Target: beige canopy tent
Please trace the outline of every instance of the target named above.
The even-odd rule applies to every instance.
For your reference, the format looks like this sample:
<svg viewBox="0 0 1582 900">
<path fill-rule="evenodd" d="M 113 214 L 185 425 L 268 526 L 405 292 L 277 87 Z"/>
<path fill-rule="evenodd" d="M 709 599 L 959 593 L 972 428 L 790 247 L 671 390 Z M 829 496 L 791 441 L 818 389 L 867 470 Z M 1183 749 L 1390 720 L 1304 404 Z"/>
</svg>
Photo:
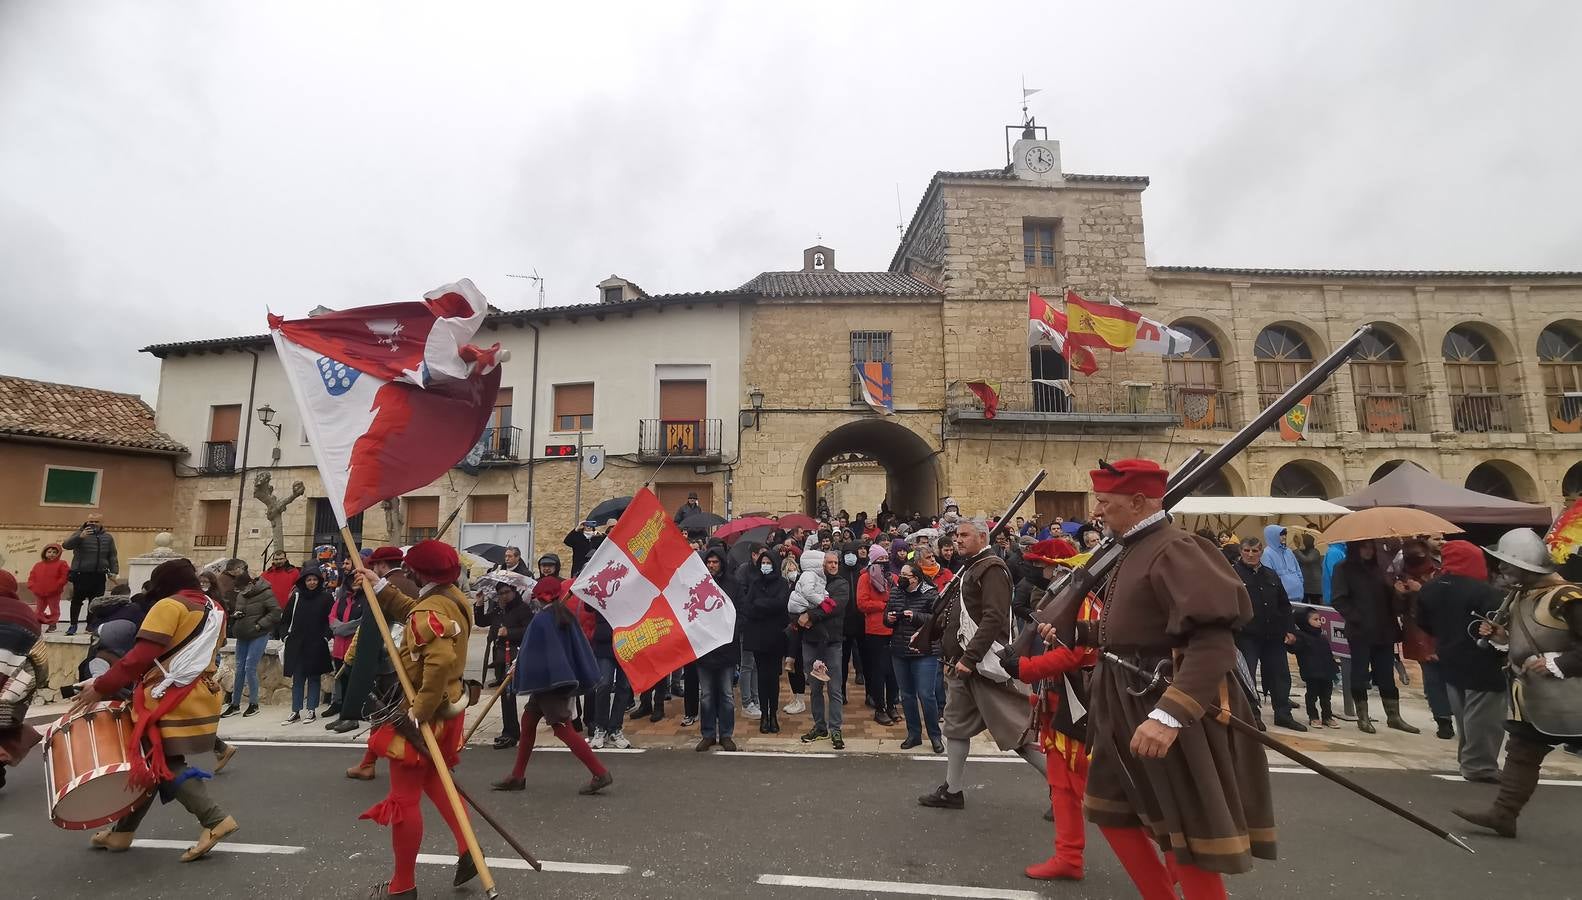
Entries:
<svg viewBox="0 0 1582 900">
<path fill-rule="evenodd" d="M 1416 464 L 1404 461 L 1382 479 L 1351 495 L 1334 499 L 1334 503 L 1355 510 L 1383 506 L 1406 507 L 1426 511 L 1460 525 L 1472 524 L 1547 527 L 1554 517 L 1549 506 L 1505 499 L 1459 487 L 1434 476 Z"/>
<path fill-rule="evenodd" d="M 1351 512 L 1346 507 L 1319 498 L 1257 496 L 1190 496 L 1177 503 L 1170 512 L 1190 530 L 1202 527 L 1239 533 L 1243 524 L 1249 519 L 1306 527 L 1317 532 L 1330 520 Z"/>
</svg>

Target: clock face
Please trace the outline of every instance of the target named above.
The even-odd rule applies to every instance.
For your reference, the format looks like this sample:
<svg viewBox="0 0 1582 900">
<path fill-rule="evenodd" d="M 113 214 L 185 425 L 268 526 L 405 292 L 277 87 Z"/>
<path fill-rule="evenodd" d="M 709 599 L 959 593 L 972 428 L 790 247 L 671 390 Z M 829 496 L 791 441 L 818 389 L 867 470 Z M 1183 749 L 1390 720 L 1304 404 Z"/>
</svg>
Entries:
<svg viewBox="0 0 1582 900">
<path fill-rule="evenodd" d="M 1035 146 L 1029 149 L 1024 156 L 1025 165 L 1032 171 L 1041 174 L 1051 171 L 1055 163 L 1054 155 L 1048 148 Z"/>
</svg>

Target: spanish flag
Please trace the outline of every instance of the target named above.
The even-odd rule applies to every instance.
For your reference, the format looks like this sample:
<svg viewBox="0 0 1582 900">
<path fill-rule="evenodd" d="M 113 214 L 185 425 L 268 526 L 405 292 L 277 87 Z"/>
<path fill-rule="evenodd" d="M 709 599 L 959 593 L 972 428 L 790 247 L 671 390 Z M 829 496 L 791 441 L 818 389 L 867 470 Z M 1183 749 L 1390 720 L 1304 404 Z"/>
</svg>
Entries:
<svg viewBox="0 0 1582 900">
<path fill-rule="evenodd" d="M 1067 340 L 1068 321 L 1066 313 L 1056 308 L 1035 291 L 1029 291 L 1029 347 L 1044 345 L 1050 346 L 1065 356 L 1070 367 L 1090 376 L 1098 370 L 1097 360 L 1087 347 L 1077 345 Z"/>
<path fill-rule="evenodd" d="M 1140 314 L 1123 306 L 1088 301 L 1072 291 L 1066 292 L 1069 344 L 1088 347 L 1101 347 L 1117 351 L 1125 351 L 1136 343 Z"/>
</svg>

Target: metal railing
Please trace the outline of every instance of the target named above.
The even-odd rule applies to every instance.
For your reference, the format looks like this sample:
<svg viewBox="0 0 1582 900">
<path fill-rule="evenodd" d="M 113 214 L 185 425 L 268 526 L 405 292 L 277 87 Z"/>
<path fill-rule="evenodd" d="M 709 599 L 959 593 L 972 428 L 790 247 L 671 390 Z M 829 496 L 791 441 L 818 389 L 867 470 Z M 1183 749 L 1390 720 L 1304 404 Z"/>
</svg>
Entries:
<svg viewBox="0 0 1582 900">
<path fill-rule="evenodd" d="M 1520 396 L 1486 393 L 1452 393 L 1449 395 L 1453 426 L 1457 432 L 1486 433 L 1506 433 L 1520 431 Z"/>
<path fill-rule="evenodd" d="M 1551 392 L 1545 395 L 1546 409 L 1550 430 L 1559 433 L 1582 433 L 1582 392 Z"/>
<path fill-rule="evenodd" d="M 199 461 L 198 471 L 202 474 L 210 475 L 217 474 L 230 474 L 236 471 L 237 448 L 234 441 L 206 442 L 202 445 L 202 455 Z"/>
<path fill-rule="evenodd" d="M 1313 393 L 1309 412 L 1310 420 L 1308 426 L 1309 432 L 1334 432 L 1338 430 L 1338 422 L 1334 413 L 1334 397 L 1329 390 Z M 1271 405 L 1281 396 L 1281 392 L 1259 390 L 1259 410 L 1265 409 Z M 1278 422 L 1269 430 L 1278 431 Z"/>
<path fill-rule="evenodd" d="M 1375 393 L 1354 396 L 1358 430 L 1362 432 L 1376 433 L 1418 432 L 1427 430 L 1428 419 L 1425 395 L 1416 395 L 1385 393 Z"/>
<path fill-rule="evenodd" d="M 507 426 L 485 428 L 482 435 L 483 453 L 482 461 L 514 461 L 520 458 L 522 434 L 520 428 Z"/>
<path fill-rule="evenodd" d="M 1239 392 L 1173 385 L 1165 385 L 1163 389 L 1167 409 L 1179 417 L 1180 427 L 1193 430 L 1215 430 L 1234 431 L 1237 427 L 1238 417 Z"/>
<path fill-rule="evenodd" d="M 721 419 L 644 419 L 639 421 L 639 438 L 638 459 L 644 461 L 658 461 L 669 457 L 673 459 L 719 459 L 722 455 L 721 435 L 722 428 Z"/>
</svg>

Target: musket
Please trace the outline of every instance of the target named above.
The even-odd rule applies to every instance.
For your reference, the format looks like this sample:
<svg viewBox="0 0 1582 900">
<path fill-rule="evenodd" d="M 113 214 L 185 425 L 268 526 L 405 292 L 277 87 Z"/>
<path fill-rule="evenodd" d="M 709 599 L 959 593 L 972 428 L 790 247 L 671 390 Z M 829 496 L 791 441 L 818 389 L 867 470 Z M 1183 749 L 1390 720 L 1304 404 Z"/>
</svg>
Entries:
<svg viewBox="0 0 1582 900">
<path fill-rule="evenodd" d="M 1252 724 L 1248 723 L 1221 707 L 1206 706 L 1205 717 L 1212 718 L 1253 739 L 1265 747 L 1302 765 L 1312 771 L 1470 853 L 1476 852 L 1456 835 L 1349 779 L 1307 755 L 1282 743 Z M 1128 693 L 1138 696 L 1146 695 L 1161 685 L 1169 685 L 1171 680 L 1166 674 L 1167 663 L 1163 662 L 1151 672 L 1109 651 L 1102 651 L 1102 658 L 1147 681 L 1141 689 L 1128 689 Z"/>
<path fill-rule="evenodd" d="M 1172 508 L 1220 470 L 1302 400 L 1311 394 L 1354 355 L 1364 337 L 1372 331 L 1372 325 L 1363 325 L 1218 449 L 1204 459 L 1198 452 L 1176 469 L 1168 481 L 1162 504 L 1166 510 Z M 1096 547 L 1087 562 L 1052 582 L 1039 601 L 1033 617 L 1036 622 L 1055 624 L 1058 634 L 1069 636 L 1073 634 L 1076 615 L 1082 599 L 1090 592 L 1098 588 L 1120 557 L 1122 548 L 1117 536 L 1110 535 Z M 1015 646 L 1016 653 L 1026 654 L 1037 629 L 1025 629 Z"/>
</svg>

